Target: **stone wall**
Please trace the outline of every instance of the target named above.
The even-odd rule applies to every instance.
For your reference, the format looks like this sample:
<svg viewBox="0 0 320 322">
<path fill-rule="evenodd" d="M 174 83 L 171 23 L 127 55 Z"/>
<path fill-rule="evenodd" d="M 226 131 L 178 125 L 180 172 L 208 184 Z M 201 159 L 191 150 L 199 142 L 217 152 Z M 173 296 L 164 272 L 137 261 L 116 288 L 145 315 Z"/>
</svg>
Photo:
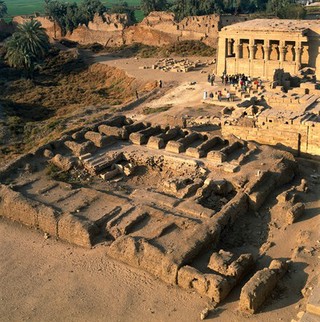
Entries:
<svg viewBox="0 0 320 322">
<path fill-rule="evenodd" d="M 228 124 L 222 124 L 222 133 L 224 137 L 232 134 L 244 140 L 255 141 L 261 144 L 274 145 L 281 145 L 286 149 L 297 154 L 306 154 L 315 157 L 320 157 L 320 123 L 300 124 L 288 124 L 277 122 L 268 123 L 262 122 L 256 127 L 250 127 Z"/>
<path fill-rule="evenodd" d="M 70 32 L 63 38 L 83 44 L 98 43 L 104 46 L 122 46 L 125 42 L 124 35 L 124 31 L 130 24 L 130 20 L 126 14 L 108 14 L 104 13 L 103 17 L 96 14 L 92 22 L 89 22 L 88 26 L 82 25 L 77 28 L 71 33 Z"/>
</svg>

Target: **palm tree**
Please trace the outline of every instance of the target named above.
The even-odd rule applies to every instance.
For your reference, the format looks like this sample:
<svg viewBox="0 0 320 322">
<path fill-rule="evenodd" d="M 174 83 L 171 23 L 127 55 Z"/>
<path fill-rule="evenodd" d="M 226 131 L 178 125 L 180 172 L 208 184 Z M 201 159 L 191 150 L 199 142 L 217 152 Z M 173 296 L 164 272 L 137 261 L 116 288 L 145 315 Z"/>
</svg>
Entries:
<svg viewBox="0 0 320 322">
<path fill-rule="evenodd" d="M 6 3 L 2 0 L 0 0 L 0 18 L 1 18 L 5 15 L 7 14 L 7 7 Z"/>
<path fill-rule="evenodd" d="M 46 33 L 44 28 L 42 28 L 41 23 L 35 20 L 31 20 L 22 24 L 17 27 L 17 31 L 10 37 L 5 46 L 7 50 L 5 58 L 10 66 L 16 68 L 22 68 L 26 70 L 28 78 L 32 76 L 34 69 L 35 65 L 47 54 L 50 47 L 49 39 Z"/>
</svg>

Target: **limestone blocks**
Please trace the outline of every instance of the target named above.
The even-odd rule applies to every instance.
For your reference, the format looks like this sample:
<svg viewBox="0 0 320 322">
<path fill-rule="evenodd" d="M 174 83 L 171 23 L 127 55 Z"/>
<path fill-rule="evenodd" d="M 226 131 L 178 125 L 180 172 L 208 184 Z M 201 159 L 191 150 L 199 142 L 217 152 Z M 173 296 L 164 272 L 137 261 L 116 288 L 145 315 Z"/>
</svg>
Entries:
<svg viewBox="0 0 320 322">
<path fill-rule="evenodd" d="M 225 141 L 224 140 L 217 136 L 207 140 L 204 142 L 199 146 L 195 148 L 191 147 L 187 149 L 186 154 L 192 157 L 199 158 L 205 157 L 208 152 L 217 145 L 222 143 Z"/>
<path fill-rule="evenodd" d="M 197 62 L 193 62 L 187 59 L 176 60 L 172 58 L 165 58 L 157 61 L 151 68 L 154 69 L 160 70 L 166 72 L 170 71 L 171 72 L 188 72 L 196 68 L 201 65 L 200 64 L 197 60 Z M 146 67 L 142 69 L 149 68 L 145 66 L 143 66 Z"/>
<path fill-rule="evenodd" d="M 66 213 L 62 216 L 58 222 L 58 237 L 66 241 L 79 245 L 83 247 L 89 248 L 93 245 L 94 239 L 99 233 L 99 229 L 95 224 L 88 220 L 81 218 L 81 219 L 75 215 Z"/>
<path fill-rule="evenodd" d="M 165 148 L 167 142 L 176 138 L 180 133 L 180 129 L 176 127 L 168 130 L 167 132 L 159 134 L 160 135 L 155 136 L 151 136 L 149 139 L 148 144 L 147 143 L 148 148 L 157 149 L 161 149 Z"/>
<path fill-rule="evenodd" d="M 124 126 L 124 128 L 130 136 L 131 133 L 140 131 L 144 129 L 149 126 L 151 125 L 149 124 L 148 124 L 141 122 L 135 122 L 135 123 L 127 125 Z"/>
<path fill-rule="evenodd" d="M 176 278 L 178 269 L 178 265 L 171 260 L 169 255 L 165 254 L 158 248 L 153 245 L 143 238 L 137 239 L 131 236 L 124 236 L 115 240 L 109 249 L 108 254 L 112 257 L 135 267 L 143 269 L 160 278 L 164 281 L 171 284 L 176 284 Z"/>
<path fill-rule="evenodd" d="M 106 135 L 107 136 L 115 137 L 115 138 L 123 140 L 127 140 L 129 137 L 128 132 L 125 128 L 121 128 L 114 126 L 104 125 L 100 125 L 98 129 L 99 129 L 99 132 Z"/>
<path fill-rule="evenodd" d="M 70 149 L 73 153 L 75 155 L 79 157 L 80 156 L 88 153 L 92 153 L 95 152 L 96 148 L 92 141 L 86 141 L 82 143 L 81 144 L 73 141 L 65 141 L 64 143 L 66 147 Z"/>
<path fill-rule="evenodd" d="M 162 132 L 160 125 L 155 127 L 149 127 L 138 132 L 131 133 L 129 137 L 130 141 L 135 144 L 139 145 L 143 145 L 147 143 L 150 136 L 155 135 L 156 135 Z"/>
<path fill-rule="evenodd" d="M 231 267 L 230 272 L 231 272 L 230 276 L 222 274 L 225 270 L 218 264 L 214 265 L 214 266 L 219 274 L 211 273 L 204 274 L 193 267 L 189 266 L 183 266 L 178 272 L 178 285 L 183 288 L 188 289 L 195 289 L 200 294 L 205 295 L 213 299 L 217 303 L 221 302 L 229 293 L 232 289 L 252 267 L 254 264 L 253 258 L 251 254 L 242 254 L 236 261 L 232 262 L 230 261 L 234 255 L 232 254 L 229 260 Z M 215 257 L 213 257 L 211 265 L 215 261 Z"/>
<path fill-rule="evenodd" d="M 114 139 L 112 137 L 108 137 L 99 133 L 93 131 L 89 131 L 84 134 L 85 139 L 92 141 L 96 147 L 100 147 L 98 148 L 104 147 L 110 144 L 114 143 Z"/>
<path fill-rule="evenodd" d="M 0 214 L 15 221 L 22 223 L 27 226 L 40 229 L 50 235 L 84 247 L 91 247 L 94 239 L 98 233 L 98 228 L 93 223 L 88 220 L 81 219 L 71 214 L 63 214 L 51 207 L 34 200 L 30 199 L 18 192 L 12 190 L 4 185 L 0 185 Z"/>
<path fill-rule="evenodd" d="M 255 273 L 255 274 L 245 285 L 241 290 L 239 307 L 240 306 L 241 311 L 251 314 L 255 313 L 260 307 L 266 299 L 271 293 L 280 279 L 284 276 L 288 268 L 287 263 L 279 260 L 273 260 L 270 264 L 268 268 L 265 268 Z"/>
<path fill-rule="evenodd" d="M 90 173 L 94 175 L 99 173 L 103 170 L 115 164 L 124 159 L 124 156 L 122 152 L 118 152 L 118 151 L 113 152 L 111 151 L 112 152 L 102 154 L 102 155 L 95 157 L 93 157 L 89 154 L 86 158 L 82 158 L 82 162 L 84 166 L 87 170 Z"/>
<path fill-rule="evenodd" d="M 290 207 L 286 213 L 286 220 L 287 224 L 292 224 L 298 220 L 304 213 L 305 209 L 305 204 L 300 202 L 298 203 L 297 203 L 291 207 Z"/>
<path fill-rule="evenodd" d="M 180 139 L 177 141 L 169 141 L 166 147 L 166 151 L 176 153 L 180 153 L 185 152 L 187 147 L 194 142 L 202 138 L 202 136 L 198 133 L 195 132 L 191 133 L 185 137 Z"/>
<path fill-rule="evenodd" d="M 68 171 L 72 169 L 75 165 L 76 163 L 76 159 L 73 157 L 67 157 L 60 154 L 57 154 L 49 161 L 53 164 L 59 168 L 63 171 Z"/>
</svg>

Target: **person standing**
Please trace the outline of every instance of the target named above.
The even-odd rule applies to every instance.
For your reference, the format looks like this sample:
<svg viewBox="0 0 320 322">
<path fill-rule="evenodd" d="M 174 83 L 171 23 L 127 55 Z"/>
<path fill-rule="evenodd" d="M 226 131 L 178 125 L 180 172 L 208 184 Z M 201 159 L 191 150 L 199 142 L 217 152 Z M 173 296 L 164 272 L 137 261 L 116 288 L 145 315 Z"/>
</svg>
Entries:
<svg viewBox="0 0 320 322">
<path fill-rule="evenodd" d="M 206 90 L 203 92 L 203 99 L 206 100 L 208 96 L 208 94 Z"/>
<path fill-rule="evenodd" d="M 230 101 L 231 96 L 229 91 L 227 91 L 226 96 L 227 101 Z"/>
<path fill-rule="evenodd" d="M 211 75 L 210 82 L 212 87 L 214 85 L 215 75 L 213 75 L 215 74 Z"/>
</svg>

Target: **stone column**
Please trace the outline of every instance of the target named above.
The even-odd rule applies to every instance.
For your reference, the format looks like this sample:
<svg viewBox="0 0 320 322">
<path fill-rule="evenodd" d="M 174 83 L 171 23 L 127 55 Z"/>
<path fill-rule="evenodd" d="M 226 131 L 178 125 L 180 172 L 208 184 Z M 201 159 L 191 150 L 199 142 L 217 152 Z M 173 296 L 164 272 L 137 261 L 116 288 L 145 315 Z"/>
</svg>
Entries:
<svg viewBox="0 0 320 322">
<path fill-rule="evenodd" d="M 295 60 L 298 65 L 301 65 L 301 56 L 302 52 L 301 43 L 297 43 L 296 41 L 295 52 Z"/>
<path fill-rule="evenodd" d="M 250 44 L 249 49 L 250 53 L 250 57 L 248 58 L 252 59 L 255 59 L 255 52 L 256 46 L 254 44 Z"/>
<path fill-rule="evenodd" d="M 234 44 L 235 48 L 235 57 L 236 59 L 240 58 L 240 52 L 241 48 L 240 41 L 239 39 L 236 39 Z"/>
<path fill-rule="evenodd" d="M 264 60 L 266 61 L 270 60 L 270 49 L 271 49 L 269 45 L 267 39 L 266 41 L 265 39 L 263 48 L 264 50 Z"/>
<path fill-rule="evenodd" d="M 227 43 L 227 38 L 222 36 L 223 37 L 219 37 L 218 43 L 217 68 L 216 72 L 219 76 L 223 74 L 226 70 L 226 66 L 227 50 L 227 46 L 226 41 Z"/>
<path fill-rule="evenodd" d="M 280 43 L 279 52 L 280 50 L 280 62 L 284 62 L 285 61 L 285 57 L 286 51 L 287 50 L 283 43 Z"/>
<path fill-rule="evenodd" d="M 227 54 L 228 56 L 232 56 L 232 47 L 233 43 L 231 38 L 228 38 L 227 47 Z"/>
<path fill-rule="evenodd" d="M 256 45 L 254 43 L 254 39 L 252 40 L 251 38 L 249 41 L 249 59 L 252 59 L 250 60 L 257 58 L 255 57 L 256 51 Z"/>
</svg>

